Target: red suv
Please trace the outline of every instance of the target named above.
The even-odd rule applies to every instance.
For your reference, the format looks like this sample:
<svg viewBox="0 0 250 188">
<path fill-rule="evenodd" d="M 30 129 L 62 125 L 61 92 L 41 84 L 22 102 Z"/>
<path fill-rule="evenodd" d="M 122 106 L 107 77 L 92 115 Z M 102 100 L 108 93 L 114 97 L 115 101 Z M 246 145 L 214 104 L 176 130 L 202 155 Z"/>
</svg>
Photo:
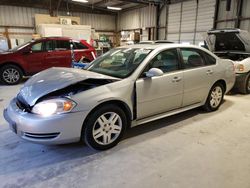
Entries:
<svg viewBox="0 0 250 188">
<path fill-rule="evenodd" d="M 96 54 L 95 49 L 83 40 L 79 41 L 64 37 L 48 37 L 46 38 L 42 38 L 37 40 L 33 40 L 29 42 L 3 53 L 0 53 L 0 79 L 3 83 L 7 84 L 12 85 L 19 83 L 23 76 L 27 76 L 31 75 L 48 68 L 53 67 L 71 67 L 72 58 L 71 55 L 71 45 L 73 45 L 74 53 L 74 58 L 77 62 L 84 56 L 83 62 L 90 62 L 95 59 Z"/>
</svg>

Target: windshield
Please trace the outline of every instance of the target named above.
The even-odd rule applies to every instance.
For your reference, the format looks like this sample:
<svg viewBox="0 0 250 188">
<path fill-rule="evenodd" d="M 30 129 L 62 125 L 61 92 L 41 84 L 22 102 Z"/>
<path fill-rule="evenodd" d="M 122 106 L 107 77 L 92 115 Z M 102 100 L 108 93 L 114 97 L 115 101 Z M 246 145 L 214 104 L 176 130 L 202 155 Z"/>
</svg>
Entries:
<svg viewBox="0 0 250 188">
<path fill-rule="evenodd" d="M 29 45 L 29 43 L 30 45 L 32 41 L 31 41 L 24 43 L 9 50 L 10 51 L 16 51 L 21 49 Z"/>
<path fill-rule="evenodd" d="M 132 74 L 134 71 L 146 57 L 152 50 L 141 48 L 120 48 L 116 49 L 113 49 L 108 52 L 91 63 L 90 68 L 89 66 L 88 70 L 91 71 L 111 76 L 121 78 L 125 78 Z"/>
</svg>

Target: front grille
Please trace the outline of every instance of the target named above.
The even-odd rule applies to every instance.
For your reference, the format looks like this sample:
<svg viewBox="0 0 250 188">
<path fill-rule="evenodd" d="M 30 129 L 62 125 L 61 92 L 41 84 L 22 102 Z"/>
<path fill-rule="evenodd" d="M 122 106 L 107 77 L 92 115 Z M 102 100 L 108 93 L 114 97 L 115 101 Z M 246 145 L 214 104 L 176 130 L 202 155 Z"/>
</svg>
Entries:
<svg viewBox="0 0 250 188">
<path fill-rule="evenodd" d="M 40 134 L 36 133 L 32 133 L 24 132 L 23 135 L 25 137 L 35 139 L 41 139 L 39 140 L 44 139 L 52 139 L 57 137 L 60 133 L 44 133 Z"/>
</svg>

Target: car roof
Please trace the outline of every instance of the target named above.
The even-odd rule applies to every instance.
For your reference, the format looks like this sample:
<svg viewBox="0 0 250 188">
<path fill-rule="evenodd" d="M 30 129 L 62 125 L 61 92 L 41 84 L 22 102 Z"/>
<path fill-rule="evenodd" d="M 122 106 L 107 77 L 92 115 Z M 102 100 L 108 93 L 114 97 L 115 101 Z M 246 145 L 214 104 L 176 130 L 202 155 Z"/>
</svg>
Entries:
<svg viewBox="0 0 250 188">
<path fill-rule="evenodd" d="M 223 33 L 238 33 L 242 30 L 235 28 L 227 28 L 225 29 L 216 29 L 210 30 L 206 33 L 210 34 Z"/>
<path fill-rule="evenodd" d="M 118 47 L 119 48 L 140 48 L 151 49 L 153 50 L 159 48 L 165 47 L 172 48 L 179 48 L 177 47 L 185 48 L 196 48 L 200 49 L 200 47 L 193 45 L 186 44 L 170 43 L 157 43 L 153 44 L 140 44 L 130 45 Z"/>
<path fill-rule="evenodd" d="M 74 40 L 72 38 L 68 37 L 55 37 L 57 36 L 53 37 L 54 36 L 50 37 L 43 37 L 36 40 L 49 40 L 47 39 L 52 40 Z"/>
<path fill-rule="evenodd" d="M 174 43 L 174 42 L 166 40 L 158 40 L 152 41 L 154 40 L 149 40 L 147 41 L 141 41 L 137 44 L 149 44 L 162 43 Z"/>
<path fill-rule="evenodd" d="M 62 40 L 66 40 L 64 39 L 68 40 L 71 40 L 73 38 L 67 37 L 42 37 L 45 39 L 49 39 Z"/>
</svg>

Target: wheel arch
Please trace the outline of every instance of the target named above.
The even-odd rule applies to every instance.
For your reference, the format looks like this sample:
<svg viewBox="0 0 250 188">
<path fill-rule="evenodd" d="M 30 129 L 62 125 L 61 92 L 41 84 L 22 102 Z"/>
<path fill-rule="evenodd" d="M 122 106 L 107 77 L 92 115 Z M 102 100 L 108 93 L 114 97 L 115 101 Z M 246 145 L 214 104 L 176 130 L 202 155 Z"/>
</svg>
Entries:
<svg viewBox="0 0 250 188">
<path fill-rule="evenodd" d="M 227 88 L 226 87 L 226 81 L 222 79 L 218 79 L 220 80 L 215 81 L 213 85 L 211 87 L 206 97 L 207 98 L 205 98 L 203 103 L 205 104 L 207 99 L 209 95 L 209 93 L 214 86 L 214 85 L 218 83 L 222 84 L 224 91 L 225 94 Z"/>
<path fill-rule="evenodd" d="M 14 61 L 8 61 L 0 64 L 0 69 L 5 66 L 8 65 L 14 65 L 18 67 L 18 69 L 19 67 L 22 72 L 24 76 L 25 74 L 26 76 L 26 73 L 23 67 L 18 63 Z"/>
<path fill-rule="evenodd" d="M 132 119 L 133 116 L 131 111 L 128 105 L 124 102 L 123 101 L 114 99 L 114 100 L 105 101 L 99 104 L 92 109 L 88 114 L 83 123 L 83 128 L 84 126 L 84 125 L 93 112 L 102 106 L 108 105 L 110 104 L 115 105 L 121 108 L 124 112 L 126 116 L 127 120 L 127 126 L 130 127 Z"/>
<path fill-rule="evenodd" d="M 227 90 L 227 88 L 226 81 L 222 79 L 218 80 L 213 84 L 213 86 L 211 88 L 216 84 L 218 83 L 222 84 L 224 91 L 225 93 Z"/>
</svg>

